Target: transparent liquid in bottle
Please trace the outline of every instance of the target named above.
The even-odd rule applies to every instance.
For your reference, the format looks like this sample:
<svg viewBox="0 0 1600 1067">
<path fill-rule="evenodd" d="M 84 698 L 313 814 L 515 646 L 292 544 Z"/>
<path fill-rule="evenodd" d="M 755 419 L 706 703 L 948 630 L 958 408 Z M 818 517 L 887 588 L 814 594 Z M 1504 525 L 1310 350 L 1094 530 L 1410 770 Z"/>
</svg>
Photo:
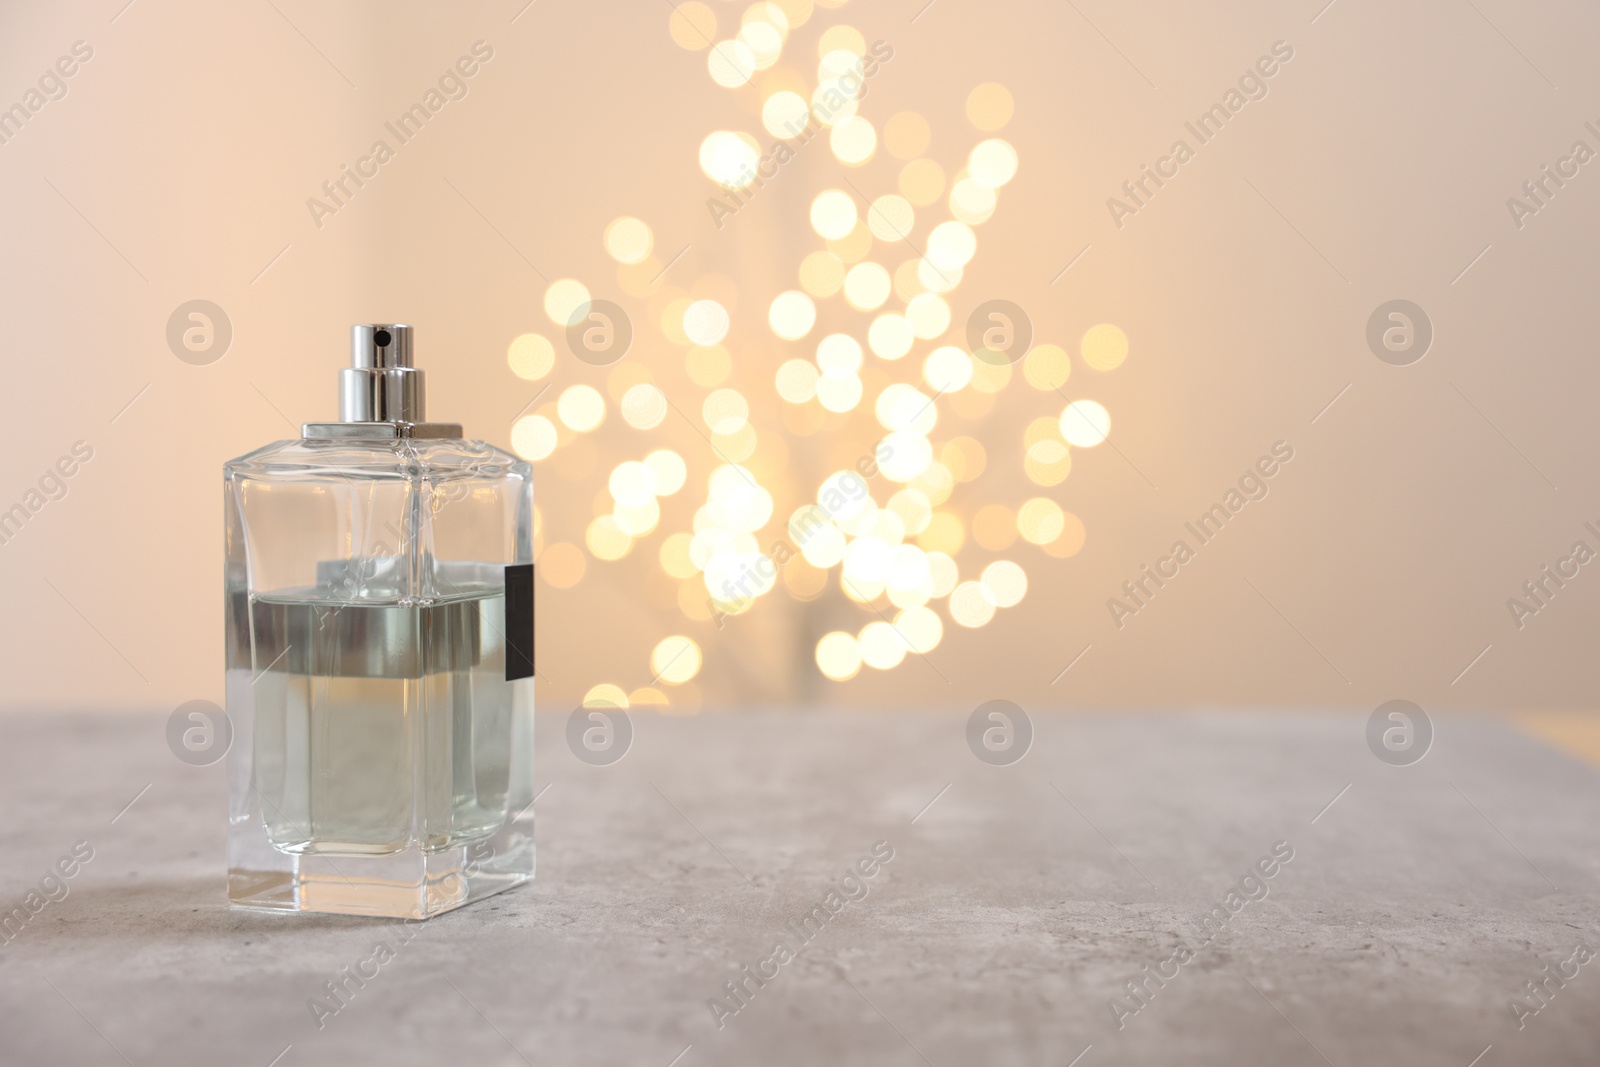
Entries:
<svg viewBox="0 0 1600 1067">
<path fill-rule="evenodd" d="M 255 594 L 250 601 L 251 646 L 255 665 L 255 779 L 269 842 L 281 852 L 329 855 L 388 855 L 408 848 L 415 825 L 423 852 L 444 850 L 495 834 L 506 819 L 510 766 L 513 684 L 505 680 L 504 590 L 470 588 L 431 600 L 337 601 L 314 595 Z"/>
</svg>

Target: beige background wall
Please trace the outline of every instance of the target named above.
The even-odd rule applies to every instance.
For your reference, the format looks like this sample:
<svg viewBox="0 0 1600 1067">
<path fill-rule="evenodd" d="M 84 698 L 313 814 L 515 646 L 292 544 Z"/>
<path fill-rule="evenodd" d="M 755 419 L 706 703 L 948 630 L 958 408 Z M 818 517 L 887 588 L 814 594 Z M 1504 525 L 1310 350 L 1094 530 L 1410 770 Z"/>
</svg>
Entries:
<svg viewBox="0 0 1600 1067">
<path fill-rule="evenodd" d="M 976 632 L 951 626 L 931 656 L 836 685 L 810 663 L 815 637 L 874 618 L 832 594 L 808 606 L 776 593 L 724 628 L 684 618 L 654 558 L 662 535 L 689 525 L 692 492 L 669 502 L 662 528 L 619 564 L 591 563 L 575 588 L 540 590 L 541 702 L 570 705 L 594 684 L 647 685 L 649 649 L 668 632 L 693 636 L 706 658 L 681 707 L 818 704 L 968 707 L 990 697 L 1075 706 L 1360 706 L 1404 696 L 1431 707 L 1569 708 L 1593 703 L 1600 565 L 1588 566 L 1519 631 L 1505 602 L 1600 522 L 1593 292 L 1600 227 L 1600 167 L 1588 165 L 1519 229 L 1505 202 L 1600 123 L 1600 15 L 1580 4 L 1338 2 L 1119 5 L 893 1 L 816 10 L 782 60 L 810 78 L 821 30 L 845 22 L 895 49 L 861 106 L 873 123 L 912 109 L 933 126 L 932 156 L 954 171 L 978 138 L 962 109 L 973 85 L 1001 81 L 1017 101 L 1006 136 L 1022 160 L 952 301 L 958 326 L 981 299 L 1006 298 L 1026 308 L 1040 338 L 1068 348 L 1095 322 L 1116 322 L 1132 342 L 1126 365 L 1104 376 L 1077 365 L 1065 392 L 1099 398 L 1113 413 L 1112 447 L 1077 451 L 1068 481 L 1043 492 L 1022 475 L 1021 427 L 1063 403 L 1016 380 L 981 421 L 943 415 L 935 441 L 961 431 L 986 442 L 988 471 L 951 500 L 957 512 L 1049 494 L 1085 521 L 1087 545 L 1067 561 L 1020 542 L 1002 554 L 963 549 L 962 576 L 1003 555 L 1028 570 L 1028 598 Z M 813 147 L 720 232 L 709 220 L 696 148 L 712 129 L 758 130 L 759 91 L 717 88 L 700 53 L 673 44 L 667 3 L 310 4 L 299 0 L 230 4 L 110 2 L 0 8 L 0 106 L 10 106 L 80 39 L 94 55 L 0 152 L 0 310 L 7 444 L 0 456 L 0 509 L 12 505 L 78 440 L 95 454 L 0 553 L 0 704 L 159 708 L 221 695 L 220 464 L 308 419 L 330 417 L 349 322 L 414 322 L 435 414 L 508 446 L 512 419 L 540 389 L 507 370 L 506 344 L 527 329 L 548 332 L 541 277 L 576 277 L 626 306 L 600 234 L 620 214 L 647 220 L 665 257 L 688 244 L 667 283 L 719 273 L 737 281 L 734 382 L 753 399 L 761 432 L 781 438 L 771 372 L 793 347 L 762 331 L 763 309 L 818 240 L 805 225 L 810 197 L 841 180 L 888 192 L 899 164 L 885 155 L 852 172 Z M 613 406 L 586 476 L 537 473 L 545 539 L 579 542 L 611 465 L 656 446 L 679 449 L 698 493 L 715 457 L 676 415 L 647 435 L 622 426 Z M 305 200 L 480 38 L 495 54 L 457 100 L 320 231 Z M 1279 439 L 1296 457 L 1233 523 L 1120 631 L 1104 603 Z M 1116 228 L 1105 202 L 1280 39 L 1295 59 L 1138 214 Z M 1437 334 L 1425 359 L 1404 368 L 1379 362 L 1363 338 L 1369 314 L 1394 297 L 1423 306 Z M 227 357 L 209 367 L 180 363 L 163 337 L 173 308 L 198 297 L 223 306 L 235 330 Z M 808 477 L 869 448 L 875 432 L 865 416 L 790 445 L 784 515 Z M 683 355 L 653 332 L 632 355 L 681 383 Z M 554 389 L 607 376 L 562 354 Z M 681 407 L 696 412 L 704 391 L 682 385 Z M 725 27 L 742 7 L 714 3 Z"/>
</svg>

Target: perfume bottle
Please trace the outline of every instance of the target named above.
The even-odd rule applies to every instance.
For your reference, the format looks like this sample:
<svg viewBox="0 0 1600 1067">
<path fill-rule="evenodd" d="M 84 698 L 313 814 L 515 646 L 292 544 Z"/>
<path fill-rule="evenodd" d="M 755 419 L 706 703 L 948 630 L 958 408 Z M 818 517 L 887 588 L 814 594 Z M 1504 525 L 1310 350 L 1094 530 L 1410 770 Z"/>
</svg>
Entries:
<svg viewBox="0 0 1600 1067">
<path fill-rule="evenodd" d="M 425 421 L 424 373 L 414 366 L 410 325 L 354 325 L 350 366 L 340 372 L 338 422 L 304 424 L 300 439 L 275 442 L 225 465 L 226 697 L 235 740 L 230 753 L 230 901 L 238 906 L 426 919 L 533 877 L 533 503 L 530 465 L 483 442 L 464 440 L 460 425 Z"/>
</svg>

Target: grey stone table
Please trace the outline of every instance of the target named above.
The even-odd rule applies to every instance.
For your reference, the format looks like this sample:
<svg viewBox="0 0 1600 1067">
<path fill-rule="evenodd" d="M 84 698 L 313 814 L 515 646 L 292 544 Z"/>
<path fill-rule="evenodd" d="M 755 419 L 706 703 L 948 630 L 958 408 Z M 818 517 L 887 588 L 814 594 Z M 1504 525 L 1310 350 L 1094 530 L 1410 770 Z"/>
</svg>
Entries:
<svg viewBox="0 0 1600 1067">
<path fill-rule="evenodd" d="M 0 1060 L 7 1064 L 504 1064 L 690 1066 L 709 1064 L 1339 1065 L 1595 1064 L 1600 1061 L 1600 962 L 1570 963 L 1579 944 L 1600 950 L 1600 773 L 1493 719 L 1438 718 L 1432 752 L 1409 768 L 1384 765 L 1366 749 L 1363 715 L 1036 715 L 1033 748 L 1011 767 L 981 763 L 967 747 L 964 715 L 636 715 L 632 751 L 612 767 L 585 766 L 564 745 L 564 717 L 540 718 L 539 877 L 534 884 L 411 928 L 379 920 L 230 911 L 223 898 L 225 815 L 222 765 L 193 769 L 167 752 L 161 716 L 0 717 L 0 910 L 9 911 L 78 840 L 94 850 L 63 899 L 49 903 L 0 949 Z M 331 1015 L 307 1005 L 383 941 L 393 955 Z M 828 896 L 876 843 L 894 857 L 847 895 Z M 819 904 L 829 920 L 803 942 L 794 927 Z"/>
</svg>

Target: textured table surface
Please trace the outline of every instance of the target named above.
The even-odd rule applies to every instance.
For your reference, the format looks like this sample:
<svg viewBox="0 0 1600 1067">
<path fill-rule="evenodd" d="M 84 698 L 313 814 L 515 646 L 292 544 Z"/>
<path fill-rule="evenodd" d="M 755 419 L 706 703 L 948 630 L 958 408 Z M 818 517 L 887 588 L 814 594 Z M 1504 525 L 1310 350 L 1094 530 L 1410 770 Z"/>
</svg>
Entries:
<svg viewBox="0 0 1600 1067">
<path fill-rule="evenodd" d="M 1182 1064 L 1497 1065 L 1600 1063 L 1600 957 L 1548 992 L 1519 1022 L 1508 1002 L 1586 945 L 1600 951 L 1600 772 L 1493 719 L 1440 717 L 1432 752 L 1413 767 L 1388 767 L 1367 751 L 1363 715 L 1036 715 L 1033 749 L 1014 766 L 986 766 L 967 749 L 964 715 L 635 715 L 632 750 L 614 766 L 588 767 L 566 749 L 564 716 L 539 720 L 538 881 L 416 927 L 357 918 L 230 911 L 224 899 L 224 767 L 186 767 L 166 749 L 163 716 L 0 717 L 0 901 L 8 912 L 81 840 L 94 856 L 0 951 L 0 1060 L 7 1064 L 586 1064 L 697 1067 L 702 1064 Z M 1294 852 L 1205 945 L 1202 919 L 1278 841 Z M 330 980 L 372 958 L 382 942 L 387 961 L 333 1013 L 310 1008 Z M 857 901 L 827 895 L 880 840 L 894 852 Z M 707 1007 L 746 964 L 772 974 L 733 1015 Z M 804 947 L 789 925 L 828 902 L 839 910 Z M 1172 975 L 1139 1005 L 1124 989 L 1147 966 Z M 792 961 L 763 965 L 780 939 L 799 950 Z M 1188 964 L 1165 963 L 1184 944 L 1198 950 Z"/>
</svg>

